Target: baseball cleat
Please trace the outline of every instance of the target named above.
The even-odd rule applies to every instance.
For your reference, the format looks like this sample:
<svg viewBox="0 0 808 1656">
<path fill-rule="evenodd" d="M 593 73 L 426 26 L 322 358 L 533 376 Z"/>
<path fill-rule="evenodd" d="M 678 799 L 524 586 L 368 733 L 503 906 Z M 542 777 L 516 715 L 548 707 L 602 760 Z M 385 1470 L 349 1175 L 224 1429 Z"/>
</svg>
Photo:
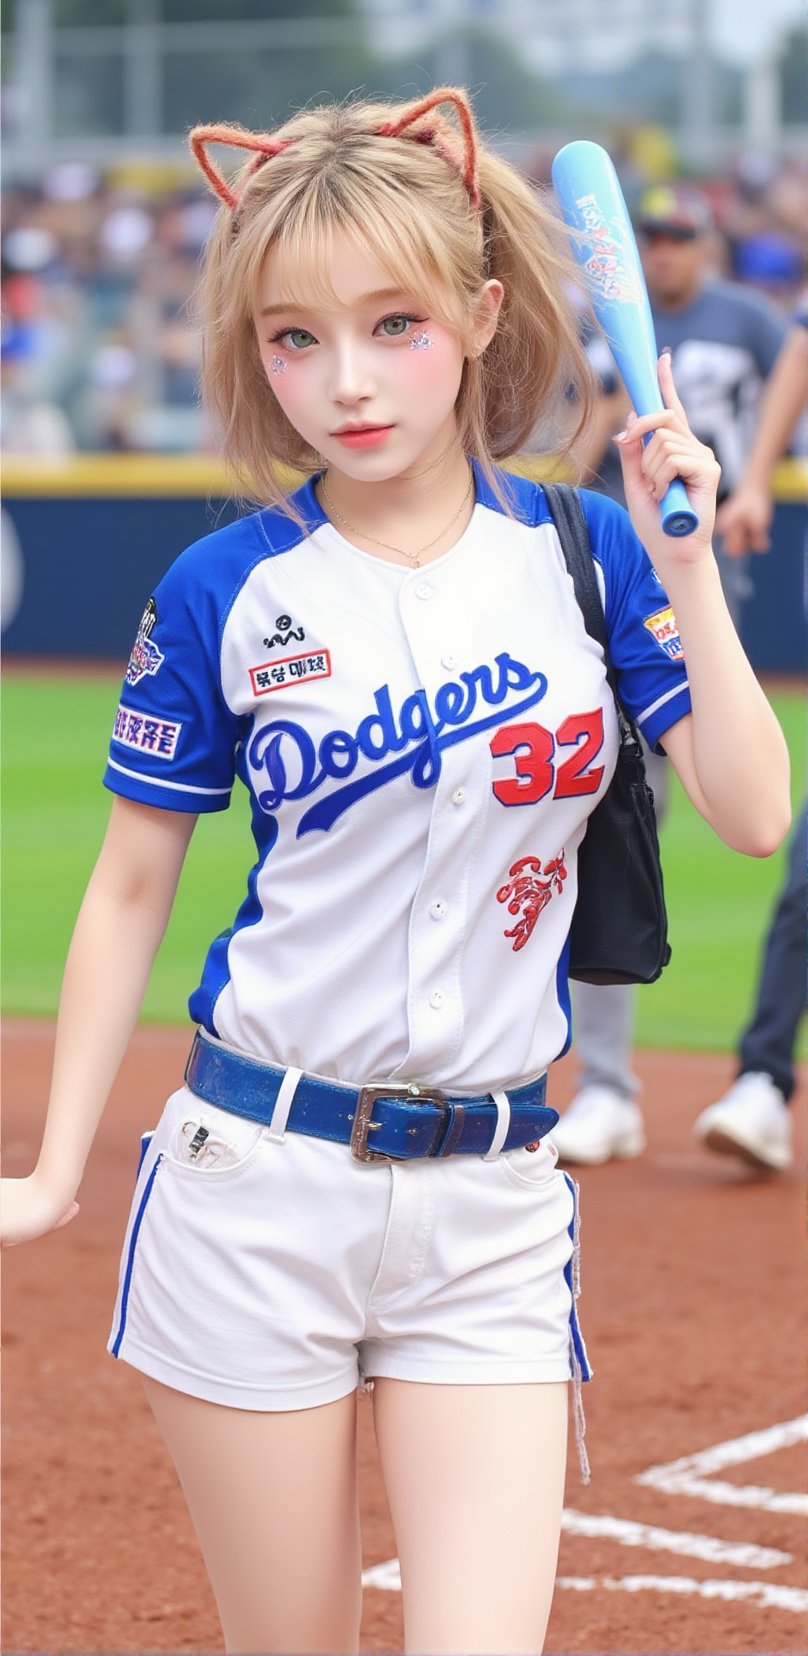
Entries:
<svg viewBox="0 0 808 1656">
<path fill-rule="evenodd" d="M 636 1103 L 611 1088 L 600 1086 L 587 1086 L 575 1097 L 550 1135 L 562 1161 L 582 1165 L 598 1165 L 613 1159 L 629 1159 L 640 1155 L 646 1147 L 646 1141 L 641 1112 Z"/>
<path fill-rule="evenodd" d="M 740 1076 L 721 1099 L 703 1111 L 694 1124 L 694 1133 L 710 1150 L 737 1156 L 752 1166 L 782 1171 L 793 1163 L 792 1126 L 791 1115 L 783 1094 L 767 1073 L 747 1072 Z"/>
</svg>

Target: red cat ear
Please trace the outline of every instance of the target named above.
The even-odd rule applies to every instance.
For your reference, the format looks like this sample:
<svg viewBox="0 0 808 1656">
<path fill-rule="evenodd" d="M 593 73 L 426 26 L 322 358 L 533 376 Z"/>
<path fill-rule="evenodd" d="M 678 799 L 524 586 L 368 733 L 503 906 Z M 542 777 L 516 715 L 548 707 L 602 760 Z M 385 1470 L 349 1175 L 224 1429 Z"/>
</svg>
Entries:
<svg viewBox="0 0 808 1656">
<path fill-rule="evenodd" d="M 249 133 L 238 127 L 223 124 L 212 126 L 196 126 L 189 135 L 189 144 L 197 163 L 216 194 L 232 211 L 236 209 L 239 199 L 232 190 L 224 176 L 215 165 L 208 152 L 208 145 L 216 144 L 257 153 L 251 171 L 257 170 L 268 159 L 288 148 L 292 140 L 279 140 L 267 135 Z"/>
<path fill-rule="evenodd" d="M 473 206 L 478 210 L 481 203 L 479 194 L 476 135 L 471 109 L 465 96 L 455 88 L 445 87 L 436 90 L 410 108 L 399 119 L 385 123 L 379 130 L 379 136 L 404 136 L 408 128 L 431 110 L 450 103 L 454 108 L 458 117 L 464 150 L 464 161 L 461 173 Z M 446 160 L 455 165 L 454 161 L 441 143 L 434 129 L 421 135 L 428 141 L 434 143 Z"/>
</svg>

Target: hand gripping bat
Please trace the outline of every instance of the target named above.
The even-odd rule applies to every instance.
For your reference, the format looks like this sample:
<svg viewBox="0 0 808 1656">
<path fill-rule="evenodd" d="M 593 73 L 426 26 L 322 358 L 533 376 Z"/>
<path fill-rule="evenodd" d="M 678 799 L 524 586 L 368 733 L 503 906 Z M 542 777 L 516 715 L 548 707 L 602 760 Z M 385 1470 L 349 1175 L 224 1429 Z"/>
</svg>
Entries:
<svg viewBox="0 0 808 1656">
<path fill-rule="evenodd" d="M 638 416 L 659 412 L 664 406 L 657 375 L 657 350 L 646 286 L 628 212 L 613 164 L 604 148 L 590 141 L 575 141 L 560 149 L 552 165 L 552 182 L 566 224 L 576 233 L 571 239 L 573 253 L 582 268 L 589 288 L 593 311 L 611 348 L 620 373 Z M 679 537 L 691 534 L 699 522 L 680 479 L 673 480 L 659 505 L 664 533 Z"/>
</svg>

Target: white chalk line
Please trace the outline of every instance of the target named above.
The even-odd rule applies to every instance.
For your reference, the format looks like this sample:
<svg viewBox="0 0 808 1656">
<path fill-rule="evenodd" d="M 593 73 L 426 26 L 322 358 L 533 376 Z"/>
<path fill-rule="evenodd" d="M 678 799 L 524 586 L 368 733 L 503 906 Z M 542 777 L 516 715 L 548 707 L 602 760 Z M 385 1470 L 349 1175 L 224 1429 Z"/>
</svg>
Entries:
<svg viewBox="0 0 808 1656">
<path fill-rule="evenodd" d="M 637 1593 L 644 1592 L 670 1593 L 675 1595 L 733 1602 L 744 1601 L 757 1608 L 770 1610 L 775 1609 L 804 1614 L 808 1609 L 808 1591 L 766 1582 L 737 1582 L 718 1579 L 699 1580 L 689 1577 L 636 1575 L 624 1577 L 559 1577 L 556 1584 L 558 1589 L 585 1592 L 597 1591 Z M 389 1591 L 401 1591 L 399 1560 L 395 1558 L 365 1570 L 362 1578 L 364 1586 Z"/>
<path fill-rule="evenodd" d="M 698 1580 L 687 1577 L 662 1577 L 638 1575 L 620 1578 L 596 1578 L 560 1577 L 556 1582 L 557 1588 L 578 1591 L 622 1591 L 632 1593 L 648 1591 L 698 1597 L 710 1600 L 745 1601 L 760 1609 L 779 1609 L 803 1615 L 808 1609 L 808 1591 L 766 1582 L 736 1582 L 725 1580 Z"/>
<path fill-rule="evenodd" d="M 607 1515 L 585 1513 L 565 1508 L 562 1515 L 562 1530 L 572 1535 L 610 1539 L 623 1545 L 646 1548 L 744 1568 L 777 1568 L 792 1563 L 792 1554 L 750 1543 L 728 1542 L 712 1536 L 675 1531 Z M 394 1558 L 372 1568 L 365 1575 L 366 1584 L 400 1590 L 399 1561 Z"/>
<path fill-rule="evenodd" d="M 565 1508 L 562 1518 L 562 1530 L 574 1535 L 612 1539 L 626 1546 L 641 1547 L 749 1569 L 777 1568 L 792 1562 L 792 1554 L 750 1543 L 728 1542 L 713 1536 L 673 1530 L 607 1515 L 585 1513 Z"/>
<path fill-rule="evenodd" d="M 710 1473 L 796 1445 L 808 1437 L 808 1415 L 719 1444 L 637 1475 L 634 1482 L 675 1494 L 687 1494 L 724 1504 L 756 1507 L 772 1511 L 802 1513 L 808 1510 L 808 1501 L 803 1495 L 777 1493 L 765 1488 L 727 1484 L 710 1477 Z M 571 1534 L 611 1539 L 623 1545 L 648 1548 L 748 1568 L 774 1568 L 792 1562 L 791 1554 L 749 1543 L 726 1542 L 717 1537 L 666 1529 L 608 1515 L 584 1513 L 564 1508 L 561 1529 Z M 585 1591 L 663 1592 L 751 1604 L 764 1609 L 781 1609 L 801 1614 L 808 1610 L 808 1590 L 762 1582 L 739 1582 L 723 1579 L 701 1581 L 689 1577 L 637 1575 L 622 1577 L 560 1577 L 556 1585 L 564 1590 Z M 395 1557 L 365 1571 L 362 1584 L 382 1590 L 401 1591 L 400 1564 Z"/>
<path fill-rule="evenodd" d="M 732 1484 L 713 1478 L 711 1474 L 726 1467 L 757 1459 L 808 1439 L 808 1414 L 759 1431 L 752 1432 L 666 1464 L 652 1467 L 634 1478 L 637 1484 L 670 1494 L 691 1496 L 717 1504 L 753 1508 L 777 1513 L 808 1514 L 808 1495 L 794 1492 L 781 1493 L 765 1486 Z"/>
<path fill-rule="evenodd" d="M 367 1587 L 374 1587 L 380 1590 L 389 1591 L 401 1591 L 401 1583 L 400 1566 L 398 1558 L 393 1558 L 364 1570 L 362 1576 L 362 1586 Z"/>
</svg>

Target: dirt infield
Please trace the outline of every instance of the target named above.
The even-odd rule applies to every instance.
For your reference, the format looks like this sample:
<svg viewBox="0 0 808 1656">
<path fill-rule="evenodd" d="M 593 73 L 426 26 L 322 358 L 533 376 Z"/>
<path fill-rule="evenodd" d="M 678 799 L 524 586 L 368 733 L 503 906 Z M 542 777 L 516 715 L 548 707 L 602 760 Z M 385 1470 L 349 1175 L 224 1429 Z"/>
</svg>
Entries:
<svg viewBox="0 0 808 1656">
<path fill-rule="evenodd" d="M 641 1160 L 583 1173 L 583 1325 L 597 1374 L 586 1393 L 592 1483 L 583 1488 L 571 1454 L 560 1575 L 546 1648 L 553 1653 L 785 1652 L 803 1650 L 807 1594 L 802 1555 L 803 1465 L 796 1419 L 804 1408 L 803 1250 L 799 1177 L 758 1177 L 697 1149 L 689 1123 L 729 1078 L 727 1060 L 709 1055 L 640 1055 L 651 1148 Z M 222 1650 L 213 1604 L 174 1476 L 132 1370 L 108 1358 L 105 1348 L 139 1133 L 153 1124 L 164 1096 L 175 1086 L 190 1039 L 184 1031 L 149 1028 L 137 1034 L 91 1160 L 79 1219 L 64 1232 L 6 1255 L 4 1652 L 211 1652 Z M 377 1583 L 366 1587 L 363 1652 L 401 1650 L 400 1594 L 395 1589 L 395 1545 L 376 1462 L 370 1404 L 359 1402 L 365 1566 Z M 50 1025 L 18 1022 L 5 1036 L 5 1172 L 28 1172 L 38 1141 L 51 1052 Z M 559 1067 L 552 1102 L 567 1100 L 573 1075 L 568 1063 Z M 672 1471 L 667 1464 L 687 1457 L 694 1462 Z"/>
</svg>

